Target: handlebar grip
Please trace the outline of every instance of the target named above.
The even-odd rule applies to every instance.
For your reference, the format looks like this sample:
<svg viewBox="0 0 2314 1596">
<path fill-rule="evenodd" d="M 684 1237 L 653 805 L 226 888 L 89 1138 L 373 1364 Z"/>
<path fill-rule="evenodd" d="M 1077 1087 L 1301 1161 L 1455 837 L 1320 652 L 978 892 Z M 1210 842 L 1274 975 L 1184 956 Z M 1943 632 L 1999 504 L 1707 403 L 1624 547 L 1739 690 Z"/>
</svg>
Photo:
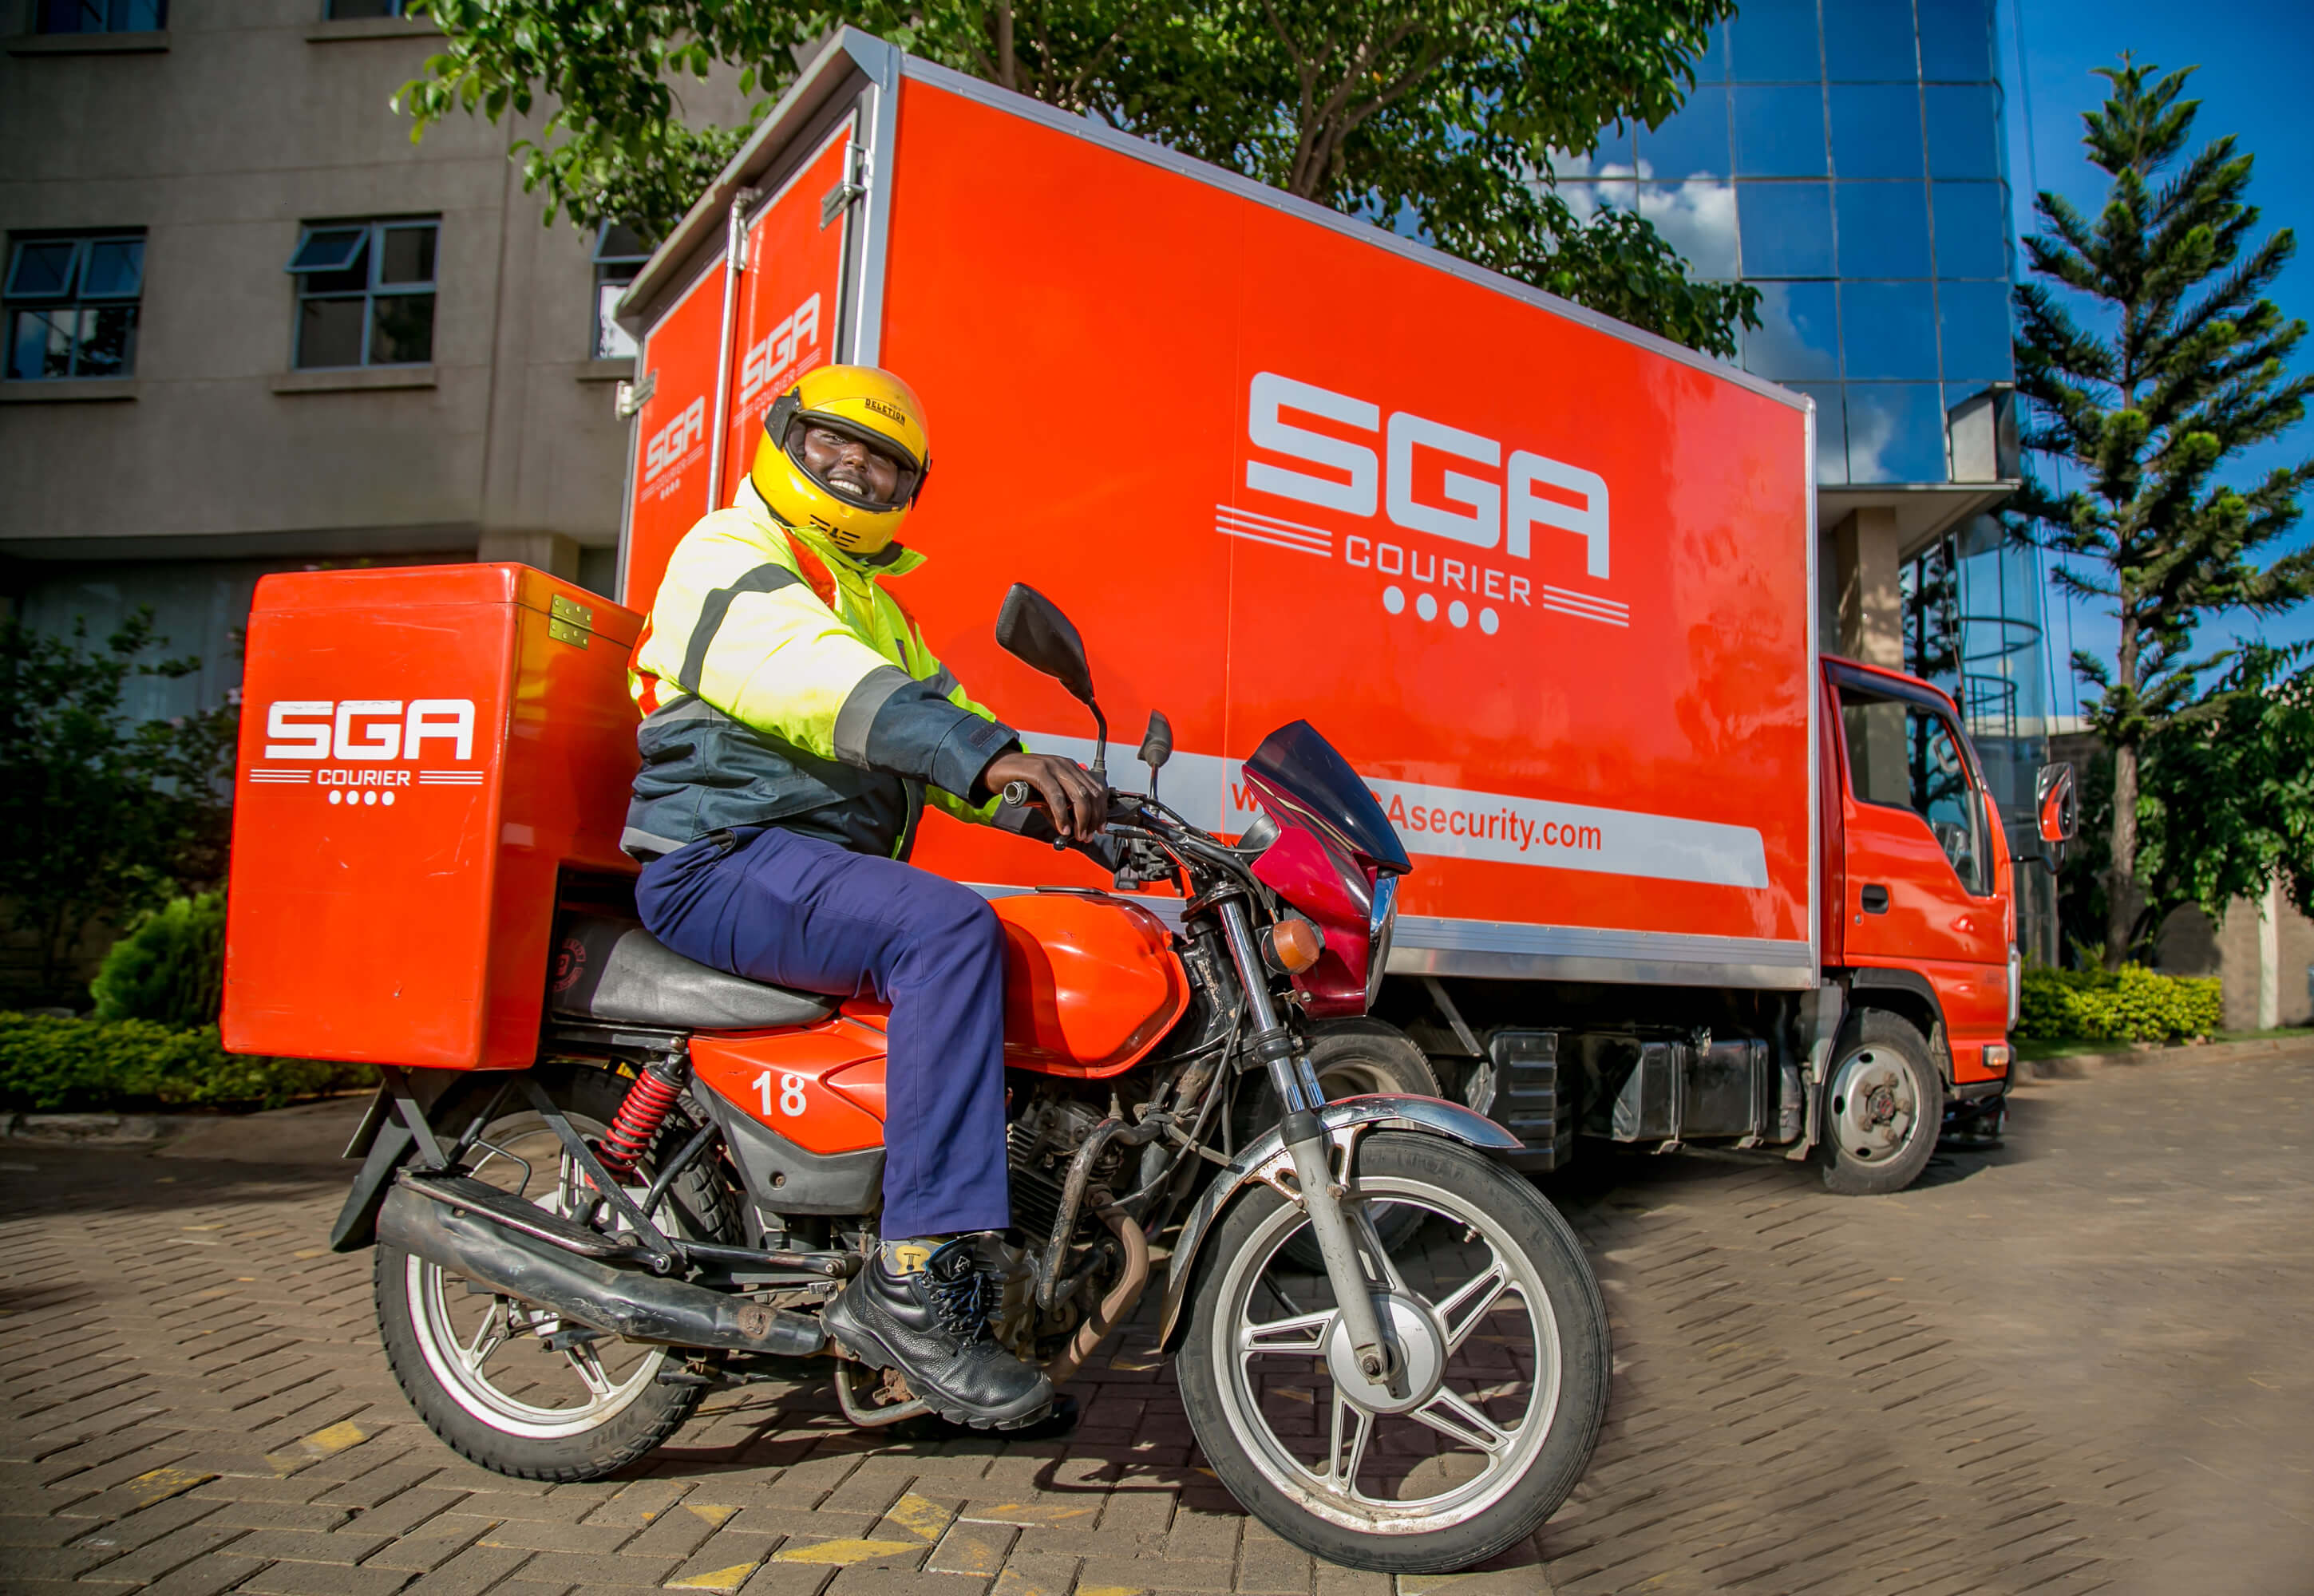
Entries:
<svg viewBox="0 0 2314 1596">
<path fill-rule="evenodd" d="M 1031 785 L 1024 780 L 1014 780 L 1006 783 L 1001 790 L 1002 800 L 1006 804 L 1018 807 L 1029 804 L 1033 797 Z"/>
</svg>

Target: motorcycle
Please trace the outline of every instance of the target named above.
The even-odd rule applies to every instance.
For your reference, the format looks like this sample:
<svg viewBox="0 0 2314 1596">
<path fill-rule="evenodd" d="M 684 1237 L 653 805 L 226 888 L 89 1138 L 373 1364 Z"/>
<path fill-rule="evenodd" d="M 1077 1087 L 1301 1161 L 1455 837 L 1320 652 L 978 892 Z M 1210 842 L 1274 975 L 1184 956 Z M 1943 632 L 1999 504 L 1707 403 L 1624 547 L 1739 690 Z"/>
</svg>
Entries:
<svg viewBox="0 0 2314 1596">
<path fill-rule="evenodd" d="M 1532 1534 L 1586 1468 L 1607 1400 L 1612 1356 L 1603 1298 L 1571 1229 L 1529 1182 L 1492 1158 L 1521 1144 L 1482 1115 L 1430 1094 L 1335 1088 L 1435 1084 L 1412 1044 L 1366 1016 L 1382 981 L 1408 856 L 1376 801 L 1341 756 L 1304 721 L 1272 732 L 1243 766 L 1259 816 L 1232 842 L 1196 826 L 1156 795 L 1171 735 L 1158 714 L 1142 747 L 1150 791 L 1109 793 L 1105 834 L 1121 888 L 1170 881 L 1178 898 L 1057 887 L 993 900 L 1006 933 L 1007 1151 L 1016 1246 L 992 1333 L 1063 1386 L 1134 1313 L 1152 1279 L 1152 1239 L 1171 1241 L 1156 1328 L 1205 1461 L 1248 1510 L 1287 1541 L 1349 1567 L 1415 1574 L 1466 1568 Z M 481 1466 L 517 1477 L 570 1483 L 607 1476 L 664 1443 L 712 1389 L 824 1370 L 850 1423 L 879 1428 L 931 1412 L 896 1370 L 869 1376 L 824 1329 L 818 1312 L 878 1246 L 887 1012 L 880 1004 L 763 985 L 690 963 L 651 939 L 615 895 L 566 893 L 538 1057 L 528 1070 L 481 1074 L 390 1068 L 356 1147 L 367 1156 L 331 1239 L 341 1251 L 375 1241 L 375 1301 L 384 1354 L 414 1409 L 445 1442 Z M 1092 711 L 1103 785 L 1108 736 L 1081 639 L 1056 606 L 1016 584 L 999 614 L 998 641 Z"/>
</svg>

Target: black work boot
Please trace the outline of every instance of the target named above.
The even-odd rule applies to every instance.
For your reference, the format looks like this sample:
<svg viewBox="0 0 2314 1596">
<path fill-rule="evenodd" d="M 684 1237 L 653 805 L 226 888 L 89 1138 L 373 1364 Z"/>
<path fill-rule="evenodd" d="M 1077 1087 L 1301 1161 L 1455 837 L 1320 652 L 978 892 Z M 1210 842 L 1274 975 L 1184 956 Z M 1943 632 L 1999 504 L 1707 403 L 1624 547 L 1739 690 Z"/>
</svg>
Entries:
<svg viewBox="0 0 2314 1596">
<path fill-rule="evenodd" d="M 999 1309 L 1002 1283 L 985 1263 L 976 1237 L 963 1235 L 944 1242 L 887 1242 L 822 1312 L 823 1324 L 839 1343 L 872 1368 L 897 1368 L 934 1412 L 950 1422 L 978 1428 L 1017 1428 L 1042 1418 L 1054 1400 L 1051 1384 L 1040 1371 L 1017 1358 L 992 1337 L 989 1323 Z"/>
</svg>

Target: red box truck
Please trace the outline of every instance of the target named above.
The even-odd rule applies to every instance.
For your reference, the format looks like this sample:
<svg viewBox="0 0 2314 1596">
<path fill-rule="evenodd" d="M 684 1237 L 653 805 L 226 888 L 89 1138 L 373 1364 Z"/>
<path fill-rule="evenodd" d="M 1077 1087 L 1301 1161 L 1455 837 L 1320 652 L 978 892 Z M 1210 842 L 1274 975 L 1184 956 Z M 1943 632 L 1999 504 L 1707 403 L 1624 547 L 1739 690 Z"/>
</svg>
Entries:
<svg viewBox="0 0 2314 1596">
<path fill-rule="evenodd" d="M 1030 579 L 1076 619 L 1112 717 L 1165 711 L 1177 731 L 1166 796 L 1203 824 L 1233 833 L 1254 816 L 1236 762 L 1279 719 L 1305 715 L 1365 776 L 1412 854 L 1380 1011 L 1418 1039 L 1449 1091 L 1517 1131 L 1537 1168 L 1565 1160 L 1579 1131 L 1656 1148 L 1705 1141 L 1822 1151 L 1835 1185 L 1891 1190 L 1918 1172 L 1949 1100 L 1998 1109 L 2016 993 L 2013 861 L 1954 702 L 1928 683 L 1819 653 L 1812 407 L 1806 398 L 1362 223 L 846 32 L 811 68 L 635 280 L 621 313 L 640 340 L 621 602 L 646 611 L 672 544 L 743 478 L 771 399 L 817 363 L 883 364 L 906 378 L 930 408 L 939 468 L 908 532 L 932 560 L 908 593 L 934 650 L 1041 748 L 1092 754 L 1079 707 L 994 646 L 987 623 L 1007 583 Z M 1099 879 L 1091 867 L 941 819 L 927 825 L 914 860 L 995 894 Z"/>
</svg>

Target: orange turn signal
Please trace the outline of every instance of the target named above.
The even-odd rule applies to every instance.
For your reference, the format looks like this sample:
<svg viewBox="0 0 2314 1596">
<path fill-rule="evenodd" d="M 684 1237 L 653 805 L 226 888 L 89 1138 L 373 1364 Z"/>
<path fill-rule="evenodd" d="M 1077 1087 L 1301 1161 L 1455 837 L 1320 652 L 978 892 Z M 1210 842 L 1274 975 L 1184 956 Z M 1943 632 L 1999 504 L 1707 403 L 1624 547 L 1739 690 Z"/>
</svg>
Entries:
<svg viewBox="0 0 2314 1596">
<path fill-rule="evenodd" d="M 1279 921 L 1267 934 L 1267 949 L 1270 962 L 1276 967 L 1289 974 L 1298 974 L 1316 964 L 1322 950 L 1322 940 L 1315 927 L 1306 920 L 1290 917 Z"/>
</svg>

